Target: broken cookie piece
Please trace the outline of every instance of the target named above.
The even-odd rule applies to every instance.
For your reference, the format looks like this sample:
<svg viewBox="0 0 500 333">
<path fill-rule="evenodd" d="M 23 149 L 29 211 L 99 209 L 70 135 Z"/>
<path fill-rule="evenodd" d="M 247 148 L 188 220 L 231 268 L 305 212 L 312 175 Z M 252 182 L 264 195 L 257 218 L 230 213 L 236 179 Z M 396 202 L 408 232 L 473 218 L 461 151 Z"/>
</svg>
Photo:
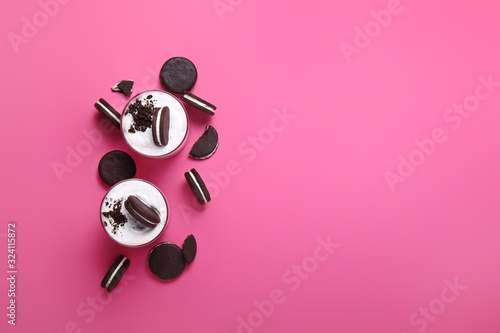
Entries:
<svg viewBox="0 0 500 333">
<path fill-rule="evenodd" d="M 133 90 L 133 86 L 134 82 L 133 80 L 128 79 L 126 80 L 122 80 L 117 83 L 113 86 L 111 88 L 112 91 L 116 92 L 120 92 L 124 94 L 128 97 L 130 97 Z"/>
<path fill-rule="evenodd" d="M 218 133 L 213 126 L 207 125 L 205 130 L 203 134 L 195 143 L 189 153 L 189 157 L 190 156 L 197 159 L 205 159 L 210 157 L 214 154 L 218 147 L 219 143 Z"/>
</svg>

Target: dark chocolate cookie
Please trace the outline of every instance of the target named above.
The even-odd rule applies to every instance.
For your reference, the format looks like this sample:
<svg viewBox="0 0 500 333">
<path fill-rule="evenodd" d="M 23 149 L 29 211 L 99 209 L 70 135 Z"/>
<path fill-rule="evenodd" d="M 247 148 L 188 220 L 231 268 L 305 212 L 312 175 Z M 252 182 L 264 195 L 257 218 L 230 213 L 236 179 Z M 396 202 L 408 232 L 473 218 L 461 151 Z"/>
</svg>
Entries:
<svg viewBox="0 0 500 333">
<path fill-rule="evenodd" d="M 99 101 L 94 104 L 95 108 L 108 118 L 119 130 L 121 126 L 121 116 L 108 102 L 101 98 L 100 97 Z"/>
<path fill-rule="evenodd" d="M 187 92 L 182 96 L 181 95 L 181 100 L 192 106 L 197 108 L 212 116 L 215 114 L 216 107 L 212 104 L 198 97 L 191 93 Z"/>
<path fill-rule="evenodd" d="M 195 65 L 189 60 L 183 57 L 173 57 L 166 61 L 162 67 L 160 73 L 160 80 L 163 87 L 167 90 L 174 93 L 178 93 L 178 94 L 187 92 L 192 89 L 197 79 L 197 71 Z"/>
<path fill-rule="evenodd" d="M 130 260 L 121 254 L 115 261 L 104 277 L 101 283 L 101 287 L 106 288 L 108 292 L 112 292 L 114 288 L 115 288 L 130 265 Z"/>
<path fill-rule="evenodd" d="M 148 264 L 152 273 L 163 280 L 169 280 L 178 277 L 184 270 L 186 263 L 181 249 L 175 244 L 167 242 L 163 242 L 153 247 L 148 256 Z"/>
<path fill-rule="evenodd" d="M 131 215 L 139 222 L 145 226 L 151 228 L 153 228 L 162 220 L 156 210 L 148 205 L 139 198 L 133 195 L 130 195 L 125 202 L 124 206 Z"/>
<path fill-rule="evenodd" d="M 191 169 L 191 171 L 185 173 L 185 177 L 188 183 L 198 202 L 202 205 L 208 203 L 211 199 L 210 195 L 207 188 L 204 183 L 199 174 L 195 169 Z"/>
<path fill-rule="evenodd" d="M 125 152 L 117 150 L 109 152 L 102 157 L 99 163 L 98 170 L 101 179 L 107 184 L 111 186 L 117 183 L 122 180 L 132 178 L 136 175 L 136 166 L 135 162 L 131 156 Z"/>
<path fill-rule="evenodd" d="M 170 117 L 170 109 L 166 106 L 160 109 L 159 109 L 154 112 L 153 117 L 152 126 L 153 140 L 156 146 L 167 146 L 169 137 Z"/>
</svg>

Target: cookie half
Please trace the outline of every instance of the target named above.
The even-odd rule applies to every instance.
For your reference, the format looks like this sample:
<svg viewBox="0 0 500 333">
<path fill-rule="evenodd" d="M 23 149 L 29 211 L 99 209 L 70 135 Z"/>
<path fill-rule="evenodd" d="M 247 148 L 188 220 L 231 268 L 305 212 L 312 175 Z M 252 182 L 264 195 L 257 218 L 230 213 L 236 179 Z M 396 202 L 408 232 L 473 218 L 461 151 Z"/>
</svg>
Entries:
<svg viewBox="0 0 500 333">
<path fill-rule="evenodd" d="M 211 125 L 207 125 L 205 130 L 203 134 L 195 143 L 189 153 L 189 157 L 190 156 L 197 159 L 205 159 L 210 157 L 214 154 L 218 147 L 219 143 L 219 139 L 217 131 Z"/>
<path fill-rule="evenodd" d="M 159 222 L 160 224 L 161 219 L 159 215 L 153 207 L 151 207 L 145 203 L 139 198 L 133 195 L 130 195 L 125 202 L 124 206 L 131 215 L 139 222 L 149 228 L 154 228 Z"/>
<path fill-rule="evenodd" d="M 195 66 L 189 59 L 182 57 L 173 57 L 166 61 L 162 67 L 160 73 L 160 82 L 165 89 L 171 92 L 180 94 L 187 92 L 192 89 L 197 79 L 197 71 Z"/>
<path fill-rule="evenodd" d="M 199 174 L 195 169 L 191 169 L 191 171 L 185 173 L 185 177 L 188 183 L 198 202 L 202 205 L 208 203 L 211 199 L 210 195 L 207 188 L 204 183 Z"/>
<path fill-rule="evenodd" d="M 148 256 L 148 264 L 151 271 L 154 275 L 164 280 L 170 280 L 179 276 L 184 270 L 186 263 L 181 249 L 175 244 L 167 242 L 163 242 L 153 247 Z"/>
<path fill-rule="evenodd" d="M 188 236 L 187 236 L 182 246 L 182 251 L 185 261 L 187 265 L 191 264 L 194 260 L 196 256 L 197 250 L 197 243 L 193 235 L 192 234 Z"/>
<path fill-rule="evenodd" d="M 156 146 L 167 146 L 169 138 L 170 116 L 170 109 L 166 106 L 162 108 L 155 111 L 153 115 L 152 126 L 153 139 Z"/>
<path fill-rule="evenodd" d="M 98 171 L 100 178 L 108 185 L 112 186 L 120 181 L 134 177 L 136 173 L 136 165 L 134 159 L 130 155 L 123 151 L 115 150 L 104 155 L 99 162 Z"/>
<path fill-rule="evenodd" d="M 215 113 L 216 107 L 208 102 L 198 97 L 191 93 L 187 92 L 180 99 L 184 101 L 184 102 L 201 110 L 208 114 L 213 116 Z"/>
<path fill-rule="evenodd" d="M 101 288 L 106 288 L 108 292 L 112 292 L 115 288 L 130 265 L 130 260 L 121 254 L 115 261 L 104 277 L 101 283 Z"/>
<path fill-rule="evenodd" d="M 120 130 L 121 116 L 108 102 L 101 98 L 100 97 L 99 101 L 94 104 L 95 108 L 98 110 L 103 114 Z"/>
</svg>

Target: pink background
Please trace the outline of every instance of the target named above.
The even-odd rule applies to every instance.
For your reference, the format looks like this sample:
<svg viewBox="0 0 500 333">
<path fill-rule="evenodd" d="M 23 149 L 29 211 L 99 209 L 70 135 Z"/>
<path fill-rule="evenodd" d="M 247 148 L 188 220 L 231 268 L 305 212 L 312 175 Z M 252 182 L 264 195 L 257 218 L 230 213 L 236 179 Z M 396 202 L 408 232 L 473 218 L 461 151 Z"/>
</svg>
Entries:
<svg viewBox="0 0 500 333">
<path fill-rule="evenodd" d="M 10 1 L 2 11 L 1 29 L 2 117 L 1 146 L 0 275 L 7 276 L 7 222 L 17 222 L 17 252 L 16 327 L 7 324 L 8 281 L 0 282 L 0 332 L 346 332 L 499 332 L 500 255 L 499 228 L 500 164 L 500 87 L 480 88 L 480 92 L 490 94 L 469 117 L 446 121 L 447 110 L 466 101 L 472 102 L 480 77 L 500 81 L 500 51 L 497 1 L 401 1 L 399 7 L 387 0 L 333 1 L 256 1 L 220 0 L 226 11 L 218 14 L 213 1 L 73 1 L 55 6 L 53 0 L 47 0 L 49 16 L 38 1 Z M 197 65 L 199 76 L 193 92 L 218 106 L 214 118 L 188 107 L 192 128 L 185 150 L 173 159 L 157 161 L 137 156 L 125 143 L 118 131 L 103 134 L 99 123 L 104 119 L 92 106 L 101 96 L 121 111 L 128 98 L 110 91 L 110 86 L 125 77 L 136 80 L 136 91 L 161 88 L 157 78 L 159 67 L 171 56 L 187 56 Z M 97 176 L 98 161 L 105 153 L 118 148 L 132 154 L 138 166 L 137 177 L 152 181 L 164 191 L 172 210 L 169 226 L 159 240 L 180 243 L 192 232 L 198 241 L 198 256 L 179 279 L 165 283 L 152 275 L 145 261 L 151 246 L 138 249 L 123 248 L 109 239 L 100 226 L 98 206 L 108 188 Z M 186 154 L 208 122 L 218 130 L 221 140 L 217 153 L 206 161 L 193 161 Z M 128 255 L 132 263 L 121 288 L 107 297 L 98 284 L 118 254 Z M 202 210 L 195 203 L 182 174 L 194 166 L 209 185 L 214 199 Z M 397 174 L 401 157 L 422 164 L 407 171 L 391 189 L 385 173 Z M 357 27 L 364 29 L 366 24 L 372 37 L 357 37 L 359 49 L 347 61 L 339 46 L 354 43 Z M 447 140 L 428 145 L 430 156 L 419 153 L 415 140 L 425 141 L 439 127 Z M 379 12 L 389 7 L 400 13 L 392 14 L 381 29 L 371 11 Z M 84 152 L 70 167 L 67 162 L 68 149 Z M 320 247 L 318 238 L 336 243 L 330 254 Z M 57 176 L 52 166 L 65 164 L 70 172 Z M 283 122 L 274 118 L 286 110 L 290 118 Z M 40 27 L 30 31 L 26 26 L 35 21 Z M 457 283 L 462 290 L 450 290 L 449 284 Z M 97 134 L 91 143 L 84 133 Z M 15 34 L 22 44 L 10 42 Z"/>
</svg>

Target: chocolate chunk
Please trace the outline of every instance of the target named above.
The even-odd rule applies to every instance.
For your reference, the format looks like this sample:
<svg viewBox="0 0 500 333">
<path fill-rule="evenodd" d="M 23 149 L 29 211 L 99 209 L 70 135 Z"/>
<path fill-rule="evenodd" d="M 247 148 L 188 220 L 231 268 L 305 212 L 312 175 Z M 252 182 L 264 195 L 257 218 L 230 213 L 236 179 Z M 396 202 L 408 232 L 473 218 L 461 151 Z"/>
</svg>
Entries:
<svg viewBox="0 0 500 333">
<path fill-rule="evenodd" d="M 139 198 L 133 195 L 130 195 L 125 202 L 125 207 L 130 214 L 139 222 L 144 225 L 150 228 L 153 228 L 162 220 L 156 210 L 145 203 Z"/>
<path fill-rule="evenodd" d="M 160 73 L 160 80 L 163 87 L 167 90 L 174 93 L 185 93 L 192 89 L 197 79 L 197 71 L 195 65 L 188 59 L 181 57 L 173 57 L 166 61 L 162 67 Z"/>
<path fill-rule="evenodd" d="M 101 283 L 101 288 L 106 288 L 108 292 L 112 292 L 119 282 L 130 265 L 130 260 L 121 254 L 115 261 L 104 277 Z"/>
<path fill-rule="evenodd" d="M 204 159 L 208 158 L 214 154 L 217 149 L 219 144 L 219 140 L 217 131 L 211 125 L 207 125 L 205 131 L 201 137 L 196 141 L 189 153 L 190 156 L 197 159 Z"/>
<path fill-rule="evenodd" d="M 188 92 L 181 97 L 181 101 L 182 100 L 190 105 L 195 107 L 203 111 L 208 114 L 213 116 L 215 113 L 216 108 L 215 106 L 200 98 Z"/>
<path fill-rule="evenodd" d="M 162 109 L 156 110 L 153 116 L 153 122 L 152 127 L 153 139 L 156 146 L 167 146 L 169 137 L 170 117 L 170 109 L 167 107 L 163 107 Z"/>
<path fill-rule="evenodd" d="M 107 103 L 104 99 L 100 98 L 99 101 L 94 104 L 95 108 L 97 109 L 103 114 L 120 130 L 121 116 L 108 102 Z"/>
<path fill-rule="evenodd" d="M 124 94 L 128 97 L 130 97 L 133 90 L 133 86 L 134 82 L 133 80 L 124 80 L 120 81 L 113 86 L 111 88 L 112 91 L 116 92 L 120 92 Z"/>
<path fill-rule="evenodd" d="M 100 177 L 106 184 L 111 186 L 125 179 L 133 178 L 136 173 L 136 166 L 135 162 L 131 156 L 125 152 L 117 150 L 109 152 L 102 157 L 99 163 L 98 170 Z"/>
<path fill-rule="evenodd" d="M 191 169 L 191 171 L 185 173 L 185 177 L 190 187 L 198 202 L 202 205 L 208 203 L 211 199 L 210 195 L 207 188 L 204 183 L 199 174 L 195 169 Z"/>
<path fill-rule="evenodd" d="M 194 260 L 197 252 L 197 244 L 195 239 L 193 235 L 191 234 L 185 239 L 183 244 L 182 247 L 182 252 L 187 265 L 191 264 Z"/>
<path fill-rule="evenodd" d="M 154 275 L 164 280 L 168 280 L 176 278 L 184 271 L 186 264 L 181 248 L 172 243 L 164 242 L 153 247 L 148 256 L 148 264 L 151 271 Z"/>
</svg>

